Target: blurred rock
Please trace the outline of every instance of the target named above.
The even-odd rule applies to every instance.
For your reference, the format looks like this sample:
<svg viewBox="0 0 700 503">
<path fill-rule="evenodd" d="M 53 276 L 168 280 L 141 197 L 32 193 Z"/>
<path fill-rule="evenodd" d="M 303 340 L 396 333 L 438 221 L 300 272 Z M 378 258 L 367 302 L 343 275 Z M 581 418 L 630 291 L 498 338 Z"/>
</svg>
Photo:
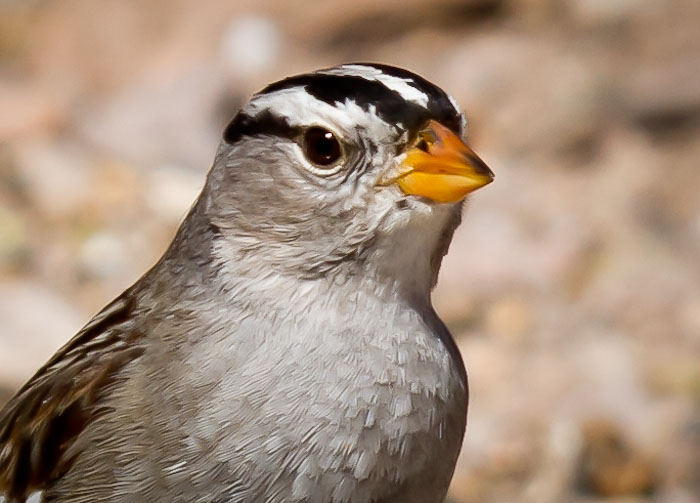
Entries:
<svg viewBox="0 0 700 503">
<path fill-rule="evenodd" d="M 126 266 L 126 254 L 124 238 L 108 232 L 97 232 L 91 236 L 82 244 L 80 254 L 80 261 L 82 268 L 88 275 L 99 278 L 104 278 L 123 274 Z"/>
<path fill-rule="evenodd" d="M 700 395 L 700 359 L 696 354 L 690 353 L 679 354 L 675 351 L 660 346 L 654 352 L 654 356 L 647 364 L 645 376 L 648 388 L 659 394 L 675 396 L 687 396 L 690 400 Z M 697 335 L 697 331 L 691 334 Z"/>
<path fill-rule="evenodd" d="M 82 211 L 90 194 L 89 177 L 89 161 L 85 151 L 75 144 L 68 142 L 59 142 L 42 138 L 38 141 L 18 143 L 14 151 L 18 175 L 27 187 L 27 192 L 32 199 L 32 204 L 44 214 L 49 215 L 54 219 L 66 218 Z"/>
<path fill-rule="evenodd" d="M 6 270 L 11 271 L 23 268 L 26 264 L 26 260 L 29 247 L 29 238 L 26 220 L 18 213 L 8 208 L 4 208 L 0 204 L 0 271 Z"/>
<path fill-rule="evenodd" d="M 552 421 L 547 443 L 547 452 L 544 460 L 526 488 L 523 501 L 535 503 L 557 503 L 565 500 L 573 485 L 576 466 L 582 447 L 582 436 L 573 423 L 566 420 L 556 420 Z"/>
<path fill-rule="evenodd" d="M 128 221 L 143 215 L 144 207 L 143 200 L 146 189 L 143 178 L 144 176 L 134 164 L 110 157 L 98 159 L 93 165 L 90 179 L 91 185 L 91 192 L 87 207 L 90 208 L 95 218 L 102 222 L 108 222 L 112 223 Z"/>
<path fill-rule="evenodd" d="M 64 299 L 55 292 L 33 281 L 0 281 L 0 383 L 11 388 L 17 388 L 27 379 L 62 345 L 78 330 L 84 321 L 83 316 Z"/>
<path fill-rule="evenodd" d="M 700 292 L 696 292 L 696 293 L 684 299 L 680 311 L 680 318 L 683 323 L 683 331 L 686 335 L 690 343 L 694 345 L 700 344 Z"/>
<path fill-rule="evenodd" d="M 172 165 L 166 165 L 158 168 L 148 174 L 146 202 L 151 211 L 164 221 L 175 224 L 180 221 L 195 201 L 204 184 L 204 178 L 201 173 Z"/>
<path fill-rule="evenodd" d="M 52 94 L 43 89 L 39 89 L 26 82 L 18 83 L 0 82 L 0 108 L 3 112 L 0 116 L 0 142 L 7 141 L 28 134 L 34 134 L 39 131 L 55 128 L 65 117 L 65 112 Z"/>
<path fill-rule="evenodd" d="M 441 71 L 445 76 L 441 81 L 479 124 L 478 134 L 499 139 L 499 148 L 516 152 L 534 150 L 543 153 L 570 148 L 593 135 L 600 121 L 599 99 L 601 76 L 578 54 L 546 33 L 515 33 L 505 27 L 477 37 L 467 38 L 459 45 L 452 47 Z"/>
<path fill-rule="evenodd" d="M 616 497 L 651 494 L 657 487 L 657 476 L 651 462 L 641 453 L 634 449 L 624 437 L 620 430 L 612 423 L 605 421 L 592 421 L 584 425 L 583 432 L 583 439 L 584 445 L 578 468 L 578 483 L 581 490 L 604 497 Z"/>
<path fill-rule="evenodd" d="M 278 61 L 280 54 L 281 35 L 278 27 L 272 19 L 256 15 L 245 15 L 235 18 L 224 32 L 221 43 L 223 58 L 233 78 L 246 82 L 271 69 Z"/>
<path fill-rule="evenodd" d="M 171 80 L 160 80 L 155 77 L 126 89 L 111 100 L 97 103 L 93 106 L 80 111 L 76 119 L 82 137 L 107 152 L 118 152 L 130 161 L 147 169 L 163 163 L 185 164 L 203 174 L 211 162 L 220 136 L 219 126 L 211 123 L 217 101 L 225 82 L 221 71 L 203 64 Z"/>
<path fill-rule="evenodd" d="M 659 0 L 570 0 L 567 2 L 571 17 L 578 23 L 590 27 L 609 26 L 614 27 L 637 15 Z"/>
<path fill-rule="evenodd" d="M 668 450 L 667 461 L 669 465 L 664 489 L 668 494 L 661 495 L 669 502 L 672 496 L 678 501 L 683 503 L 697 501 L 697 497 L 700 493 L 700 407 L 696 404 L 693 414 L 678 430 Z"/>
<path fill-rule="evenodd" d="M 490 334 L 503 338 L 510 343 L 516 344 L 525 342 L 524 340 L 529 334 L 533 327 L 532 310 L 522 298 L 514 296 L 510 298 L 506 297 L 497 300 L 494 304 L 490 305 L 486 314 L 486 326 Z"/>
</svg>

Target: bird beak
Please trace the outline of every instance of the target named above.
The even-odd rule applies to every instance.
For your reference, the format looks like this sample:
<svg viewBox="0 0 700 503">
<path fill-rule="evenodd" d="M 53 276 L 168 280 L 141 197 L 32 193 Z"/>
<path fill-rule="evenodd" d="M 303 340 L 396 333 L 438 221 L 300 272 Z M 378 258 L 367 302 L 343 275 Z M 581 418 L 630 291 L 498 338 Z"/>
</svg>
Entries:
<svg viewBox="0 0 700 503">
<path fill-rule="evenodd" d="M 393 180 L 405 194 L 422 196 L 440 203 L 449 203 L 461 200 L 469 193 L 493 181 L 494 175 L 484 162 L 451 130 L 434 120 L 430 120 L 419 133 L 411 148 L 407 151 L 399 169 L 399 174 Z"/>
</svg>

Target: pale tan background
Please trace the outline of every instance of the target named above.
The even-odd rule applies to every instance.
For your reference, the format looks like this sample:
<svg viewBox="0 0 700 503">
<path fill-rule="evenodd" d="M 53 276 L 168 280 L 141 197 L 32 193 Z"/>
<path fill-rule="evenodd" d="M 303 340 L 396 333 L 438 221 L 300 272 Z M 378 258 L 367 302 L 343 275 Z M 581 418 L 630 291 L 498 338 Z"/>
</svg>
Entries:
<svg viewBox="0 0 700 503">
<path fill-rule="evenodd" d="M 444 267 L 434 300 L 458 339 L 471 376 L 472 396 L 467 437 L 450 496 L 457 502 L 537 502 L 604 501 L 688 503 L 700 500 L 700 2 L 689 0 L 344 0 L 283 2 L 115 0 L 72 1 L 0 0 L 0 384 L 5 398 L 105 303 L 136 279 L 160 255 L 201 185 L 223 127 L 245 97 L 269 82 L 297 72 L 354 60 L 374 60 L 406 66 L 446 88 L 469 113 L 471 144 L 496 172 L 496 183 L 475 194 Z"/>
</svg>

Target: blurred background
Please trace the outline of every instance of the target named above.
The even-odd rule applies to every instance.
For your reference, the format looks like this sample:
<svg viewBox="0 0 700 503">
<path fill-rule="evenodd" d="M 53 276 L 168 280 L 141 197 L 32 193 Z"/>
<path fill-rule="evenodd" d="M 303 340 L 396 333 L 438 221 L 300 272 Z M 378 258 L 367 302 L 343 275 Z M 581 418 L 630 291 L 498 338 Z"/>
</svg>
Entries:
<svg viewBox="0 0 700 503">
<path fill-rule="evenodd" d="M 405 66 L 447 89 L 468 112 L 471 144 L 496 174 L 496 182 L 474 195 L 443 268 L 434 302 L 457 338 L 470 374 L 472 396 L 466 441 L 450 493 L 452 502 L 635 502 L 691 503 L 700 501 L 700 2 L 693 0 L 330 0 L 320 1 L 152 0 L 0 0 L 0 404 L 95 313 L 157 260 L 202 185 L 223 128 L 249 94 L 284 76 L 347 61 L 370 60 Z"/>
</svg>

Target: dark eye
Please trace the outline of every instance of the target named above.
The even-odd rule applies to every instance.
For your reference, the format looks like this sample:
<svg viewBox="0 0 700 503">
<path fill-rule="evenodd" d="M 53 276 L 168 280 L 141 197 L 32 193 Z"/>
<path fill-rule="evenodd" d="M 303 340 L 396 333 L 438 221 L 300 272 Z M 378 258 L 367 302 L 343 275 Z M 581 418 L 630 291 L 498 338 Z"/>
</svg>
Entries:
<svg viewBox="0 0 700 503">
<path fill-rule="evenodd" d="M 334 163 L 340 158 L 342 153 L 340 144 L 333 133 L 321 127 L 310 127 L 304 134 L 302 147 L 306 158 L 314 164 L 321 166 L 328 166 Z"/>
</svg>

